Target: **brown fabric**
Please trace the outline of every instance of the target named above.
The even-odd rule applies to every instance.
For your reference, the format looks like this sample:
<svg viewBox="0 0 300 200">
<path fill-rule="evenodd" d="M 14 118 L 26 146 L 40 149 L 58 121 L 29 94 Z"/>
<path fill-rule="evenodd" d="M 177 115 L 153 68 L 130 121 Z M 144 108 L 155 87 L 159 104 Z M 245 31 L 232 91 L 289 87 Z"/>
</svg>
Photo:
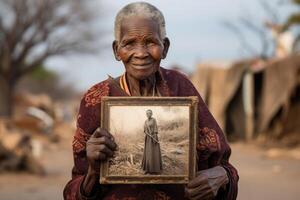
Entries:
<svg viewBox="0 0 300 200">
<path fill-rule="evenodd" d="M 145 121 L 144 127 L 145 139 L 144 150 L 142 164 L 142 169 L 147 173 L 161 173 L 162 169 L 162 162 L 161 151 L 158 136 L 158 129 L 156 121 L 153 117 L 150 119 Z"/>
<path fill-rule="evenodd" d="M 247 59 L 246 61 L 242 61 L 231 64 L 225 67 L 220 67 L 216 64 L 203 64 L 199 65 L 197 70 L 191 78 L 191 80 L 201 95 L 205 100 L 210 110 L 222 129 L 225 129 L 226 115 L 226 109 L 229 103 L 232 99 L 241 83 L 243 75 L 248 66 L 249 61 Z"/>
<path fill-rule="evenodd" d="M 197 166 L 198 170 L 208 169 L 217 166 L 221 166 L 227 171 L 229 182 L 226 186 L 226 189 L 220 189 L 216 198 L 218 200 L 232 200 L 236 199 L 238 186 L 237 185 L 239 177 L 236 170 L 229 162 L 231 151 L 222 131 L 213 117 L 197 91 L 185 75 L 173 70 L 167 70 L 160 67 L 157 78 L 157 88 L 161 96 L 197 96 L 199 100 L 198 107 L 198 123 L 199 129 L 198 136 L 199 140 L 197 143 L 197 158 L 198 156 Z M 64 192 L 64 199 L 69 200 L 79 200 L 83 199 L 80 193 L 80 187 L 87 172 L 88 166 L 85 147 L 87 141 L 91 135 L 100 125 L 101 101 L 101 97 L 106 96 L 126 96 L 127 94 L 121 91 L 119 87 L 110 85 L 115 82 L 110 79 L 97 84 L 87 91 L 81 100 L 77 123 L 77 130 L 74 137 L 73 144 L 74 166 L 72 170 L 72 178 L 65 187 Z M 144 200 L 148 199 L 169 200 L 180 200 L 184 199 L 184 185 L 164 185 L 166 184 L 154 185 L 148 184 L 146 185 L 102 185 L 98 188 L 99 196 L 94 199 L 115 200 Z"/>
<path fill-rule="evenodd" d="M 271 61 L 265 66 L 264 70 L 262 94 L 259 106 L 258 128 L 258 132 L 264 131 L 269 127 L 270 122 L 274 116 L 279 110 L 280 108 L 285 107 L 289 110 L 289 101 L 292 95 L 292 93 L 299 84 L 299 80 L 297 78 L 297 73 L 300 69 L 300 55 L 293 55 L 283 59 Z M 287 112 L 287 110 L 284 111 Z"/>
</svg>

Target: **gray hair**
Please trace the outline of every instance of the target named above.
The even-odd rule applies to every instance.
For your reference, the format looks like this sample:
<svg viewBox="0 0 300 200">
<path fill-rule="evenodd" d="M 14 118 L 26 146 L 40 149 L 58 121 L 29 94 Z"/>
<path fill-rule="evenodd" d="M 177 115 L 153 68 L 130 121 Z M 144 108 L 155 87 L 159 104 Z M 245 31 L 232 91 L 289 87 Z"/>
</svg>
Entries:
<svg viewBox="0 0 300 200">
<path fill-rule="evenodd" d="M 116 16 L 115 21 L 114 31 L 115 37 L 116 40 L 120 40 L 120 36 L 121 24 L 123 20 L 129 17 L 134 16 L 139 16 L 154 20 L 159 24 L 159 26 L 160 36 L 163 40 L 166 36 L 165 19 L 161 11 L 154 6 L 148 3 L 144 2 L 135 2 L 127 5 L 120 10 Z"/>
</svg>

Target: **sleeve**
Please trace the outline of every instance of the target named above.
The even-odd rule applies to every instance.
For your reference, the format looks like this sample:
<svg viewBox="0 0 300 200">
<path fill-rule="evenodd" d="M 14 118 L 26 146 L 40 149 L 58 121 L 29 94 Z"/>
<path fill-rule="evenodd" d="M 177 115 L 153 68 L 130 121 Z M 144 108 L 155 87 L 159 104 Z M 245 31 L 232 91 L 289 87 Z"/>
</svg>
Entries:
<svg viewBox="0 0 300 200">
<path fill-rule="evenodd" d="M 230 163 L 229 160 L 231 153 L 231 149 L 227 142 L 223 132 L 209 111 L 199 94 L 199 103 L 198 107 L 199 111 L 199 140 L 197 145 L 198 157 L 198 170 L 200 170 L 215 167 L 213 166 L 221 165 L 227 172 L 229 182 L 227 185 L 225 190 L 220 189 L 218 195 L 216 199 L 232 200 L 236 199 L 237 195 L 238 187 L 238 179 L 239 179 L 237 171 Z"/>
<path fill-rule="evenodd" d="M 81 101 L 79 111 L 77 118 L 77 126 L 72 145 L 73 148 L 74 166 L 72 170 L 72 178 L 67 184 L 64 189 L 63 194 L 65 200 L 79 200 L 94 199 L 98 198 L 100 189 L 96 192 L 95 196 L 87 198 L 83 196 L 81 190 L 81 186 L 83 182 L 88 169 L 88 163 L 86 155 L 86 143 L 90 137 L 93 132 L 100 126 L 100 105 L 103 88 L 99 88 L 99 84 L 92 87 L 84 96 Z"/>
<path fill-rule="evenodd" d="M 144 122 L 144 133 L 146 133 L 146 122 Z"/>
<path fill-rule="evenodd" d="M 154 133 L 157 133 L 158 135 L 158 129 L 156 119 L 154 119 Z"/>
<path fill-rule="evenodd" d="M 216 199 L 228 200 L 232 200 L 236 199 L 238 190 L 238 183 L 239 177 L 236 169 L 230 164 L 229 160 L 231 153 L 231 149 L 227 142 L 223 132 L 214 118 L 208 109 L 208 108 L 198 92 L 190 81 L 186 77 L 180 87 L 180 91 L 184 91 L 180 96 L 197 96 L 199 101 L 198 104 L 198 137 L 197 148 L 198 162 L 197 164 L 198 170 L 202 170 L 214 167 L 215 166 L 222 166 L 227 172 L 229 182 L 226 186 L 226 190 L 220 189 Z"/>
</svg>

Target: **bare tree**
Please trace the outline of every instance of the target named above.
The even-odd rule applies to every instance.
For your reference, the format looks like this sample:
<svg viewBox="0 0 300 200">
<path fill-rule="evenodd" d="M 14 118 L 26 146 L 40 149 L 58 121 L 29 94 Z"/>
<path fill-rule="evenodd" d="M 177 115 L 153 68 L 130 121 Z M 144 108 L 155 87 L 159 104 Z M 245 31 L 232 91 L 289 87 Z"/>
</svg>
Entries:
<svg viewBox="0 0 300 200">
<path fill-rule="evenodd" d="M 282 30 L 284 31 L 289 29 L 290 28 L 294 26 L 299 27 L 300 23 L 300 14 L 299 10 L 300 6 L 300 0 L 292 0 L 288 2 L 282 2 L 284 3 L 288 3 L 293 5 L 297 7 L 298 7 L 298 11 L 296 12 L 291 13 L 287 19 L 283 24 Z M 300 48 L 300 34 L 299 32 L 296 36 L 294 43 L 294 47 L 293 45 L 294 50 L 295 50 L 299 52 Z"/>
<path fill-rule="evenodd" d="M 0 116 L 11 116 L 13 109 L 13 98 L 15 86 L 20 78 L 31 72 L 43 63 L 48 58 L 54 56 L 60 56 L 67 53 L 84 52 L 86 53 L 95 50 L 93 43 L 95 38 L 95 33 L 91 29 L 95 16 L 88 6 L 87 1 L 81 0 L 0 0 Z"/>
<path fill-rule="evenodd" d="M 263 12 L 265 13 L 266 17 L 265 21 L 260 21 L 258 22 L 254 20 L 255 18 L 253 14 L 252 14 L 246 9 L 240 17 L 237 23 L 228 22 L 228 21 L 223 22 L 223 24 L 226 28 L 234 33 L 239 41 L 242 49 L 244 53 L 254 57 L 258 57 L 264 59 L 274 56 L 275 42 L 271 36 L 267 26 L 266 27 L 266 22 L 273 24 L 280 24 L 280 16 L 277 8 L 271 4 L 267 1 L 263 0 L 257 0 Z M 259 41 L 260 45 L 259 49 L 255 48 L 251 45 L 251 41 L 248 40 L 245 34 L 246 32 L 254 34 Z"/>
</svg>

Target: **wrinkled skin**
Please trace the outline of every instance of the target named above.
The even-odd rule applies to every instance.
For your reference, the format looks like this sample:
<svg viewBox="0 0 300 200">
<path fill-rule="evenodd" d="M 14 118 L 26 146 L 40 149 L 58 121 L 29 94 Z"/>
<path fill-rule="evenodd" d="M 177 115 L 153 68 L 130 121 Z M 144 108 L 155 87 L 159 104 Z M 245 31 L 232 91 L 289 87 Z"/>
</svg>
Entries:
<svg viewBox="0 0 300 200">
<path fill-rule="evenodd" d="M 112 135 L 107 131 L 104 129 L 99 128 L 94 131 L 94 132 L 86 144 L 86 150 L 87 158 L 89 165 L 88 172 L 86 177 L 83 183 L 83 191 L 84 195 L 89 196 L 92 192 L 99 179 L 100 165 L 100 163 L 108 158 L 113 156 L 114 152 L 117 148 L 117 146 Z"/>
<path fill-rule="evenodd" d="M 155 73 L 159 69 L 161 60 L 165 58 L 167 54 L 170 43 L 168 38 L 161 39 L 159 32 L 159 27 L 158 23 L 152 20 L 139 17 L 132 17 L 122 23 L 121 28 L 120 41 L 113 41 L 113 48 L 115 57 L 118 61 L 122 61 L 125 67 L 127 74 L 134 79 L 141 80 L 145 79 Z"/>
<path fill-rule="evenodd" d="M 113 137 L 109 132 L 104 129 L 98 128 L 93 134 L 87 142 L 86 147 L 87 157 L 89 165 L 92 171 L 93 169 L 95 173 L 98 173 L 99 166 L 100 162 L 105 160 L 110 157 L 112 157 L 117 146 L 115 142 L 114 141 Z"/>
<path fill-rule="evenodd" d="M 185 196 L 190 199 L 193 200 L 209 200 L 214 199 L 218 192 L 219 188 L 224 186 L 228 183 L 228 179 L 226 170 L 222 167 L 220 166 L 216 166 L 216 167 L 200 171 L 197 172 L 196 176 L 193 180 L 189 182 L 185 189 Z"/>
<path fill-rule="evenodd" d="M 139 17 L 132 17 L 122 23 L 121 28 L 120 41 L 115 40 L 112 45 L 115 57 L 118 61 L 122 61 L 125 67 L 127 76 L 126 78 L 141 81 L 151 76 L 159 69 L 161 60 L 165 58 L 167 55 L 170 44 L 169 38 L 161 38 L 159 32 L 159 27 L 158 23 L 152 20 Z M 89 166 L 88 171 L 82 186 L 84 195 L 91 196 L 95 191 L 95 185 L 98 184 L 99 176 L 99 170 L 100 162 L 112 156 L 117 147 L 111 134 L 107 131 L 103 129 L 97 129 L 88 141 L 86 147 Z M 197 177 L 188 184 L 186 188 L 186 196 L 191 199 L 213 199 L 219 188 L 224 185 L 227 175 L 225 171 L 222 167 L 204 170 L 197 173 Z"/>
</svg>

